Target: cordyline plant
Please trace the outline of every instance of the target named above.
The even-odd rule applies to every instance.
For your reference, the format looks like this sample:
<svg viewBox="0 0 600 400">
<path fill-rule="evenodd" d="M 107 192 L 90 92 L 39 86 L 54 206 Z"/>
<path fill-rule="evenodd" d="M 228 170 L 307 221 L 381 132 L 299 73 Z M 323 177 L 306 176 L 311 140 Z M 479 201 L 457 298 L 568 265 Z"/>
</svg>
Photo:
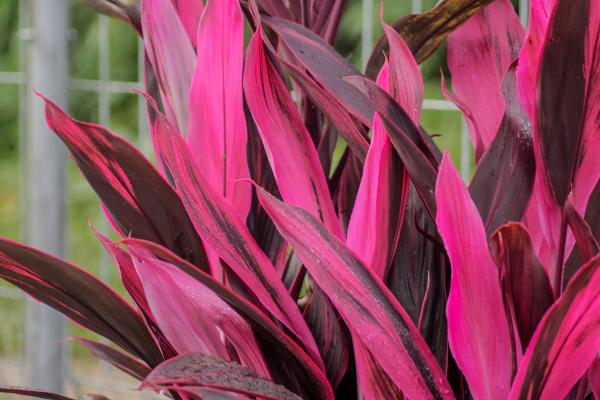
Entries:
<svg viewBox="0 0 600 400">
<path fill-rule="evenodd" d="M 387 26 L 363 75 L 331 48 L 345 1 L 215 0 L 143 0 L 139 8 L 105 0 L 95 3 L 129 21 L 143 37 L 146 51 L 146 99 L 157 168 L 130 144 L 100 126 L 75 121 L 45 98 L 48 124 L 62 140 L 97 195 L 121 241 L 98 236 L 113 257 L 133 306 L 90 274 L 66 262 L 9 240 L 0 240 L 0 276 L 116 346 L 76 338 L 93 353 L 141 381 L 141 385 L 176 399 L 539 399 L 582 399 L 600 395 L 600 258 L 596 239 L 600 233 L 600 137 L 600 0 L 531 0 L 530 19 L 526 33 L 509 1 L 445 0 L 427 13 L 409 16 Z M 424 91 L 418 65 L 446 39 L 453 91 L 442 90 L 465 114 L 475 150 L 476 171 L 469 185 L 462 182 L 447 152 L 443 155 L 419 124 Z M 38 390 L 5 388 L 1 391 L 64 399 Z M 348 143 L 340 162 L 331 161 L 339 137 Z M 253 34 L 244 49 L 244 18 Z"/>
</svg>

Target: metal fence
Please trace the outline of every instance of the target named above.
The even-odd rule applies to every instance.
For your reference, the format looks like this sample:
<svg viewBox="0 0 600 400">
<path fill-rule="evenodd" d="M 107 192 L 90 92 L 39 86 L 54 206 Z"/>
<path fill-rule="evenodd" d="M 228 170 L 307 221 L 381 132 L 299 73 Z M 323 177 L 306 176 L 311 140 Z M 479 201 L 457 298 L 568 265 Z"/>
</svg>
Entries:
<svg viewBox="0 0 600 400">
<path fill-rule="evenodd" d="M 18 2 L 18 67 L 16 71 L 0 71 L 0 91 L 7 87 L 18 88 L 19 171 L 19 240 L 26 242 L 31 242 L 26 229 L 29 213 L 30 199 L 27 181 L 30 177 L 26 163 L 28 152 L 27 146 L 31 144 L 32 118 L 32 74 L 31 57 L 32 43 L 36 34 L 32 20 L 32 12 L 43 3 L 56 5 L 59 1 L 69 2 L 70 7 L 85 7 L 77 4 L 79 0 L 1 0 Z M 106 17 L 97 15 L 98 21 L 97 41 L 98 45 L 98 64 L 97 79 L 68 79 L 68 89 L 94 94 L 98 99 L 97 110 L 98 122 L 105 126 L 111 126 L 111 95 L 129 93 L 133 87 L 141 87 L 143 65 L 143 47 L 141 42 L 138 43 L 137 58 L 129 61 L 137 64 L 137 81 L 111 81 L 110 41 L 110 20 Z M 66 388 L 71 394 L 81 398 L 85 392 L 101 391 L 116 398 L 136 398 L 142 395 L 128 390 L 135 386 L 122 375 L 106 365 L 70 368 L 71 361 L 69 344 L 65 344 L 63 351 L 66 367 L 64 373 Z M 28 357 L 19 357 L 11 359 L 0 359 L 0 383 L 29 384 L 23 377 L 32 374 L 31 357 L 39 356 L 34 353 L 46 351 L 33 343 L 33 350 L 23 349 L 22 354 L 34 352 Z M 373 0 L 363 0 L 362 54 L 368 54 L 373 40 L 372 14 Z M 140 96 L 137 107 L 137 144 L 144 152 L 150 148 L 147 133 L 145 107 Z M 465 178 L 469 176 L 472 156 L 470 143 L 466 130 L 466 124 L 462 120 L 460 154 L 461 172 Z M 7 286 L 0 286 L 0 299 L 14 301 L 14 309 L 24 309 L 25 297 L 17 290 Z M 435 112 L 458 112 L 454 105 L 444 100 L 426 98 L 423 109 Z M 101 258 L 99 272 L 101 278 L 108 281 L 113 271 L 106 255 L 99 251 Z M 518 9 L 525 24 L 527 19 L 528 2 L 521 0 Z M 410 0 L 413 12 L 423 11 L 423 0 Z M 27 330 L 40 330 L 39 322 L 31 319 Z M 34 337 L 28 336 L 27 341 L 37 341 Z M 100 226 L 100 230 L 109 228 Z M 0 325 L 0 337 L 3 329 Z M 68 258 L 68 254 L 62 254 Z"/>
<path fill-rule="evenodd" d="M 0 359 L 0 381 L 4 384 L 42 386 L 51 389 L 65 390 L 80 399 L 87 393 L 101 392 L 115 398 L 147 398 L 155 396 L 132 391 L 137 386 L 123 374 L 104 363 L 88 363 L 72 368 L 71 348 L 68 342 L 63 342 L 62 338 L 70 335 L 69 329 L 58 336 L 41 321 L 56 318 L 51 315 L 44 317 L 48 310 L 27 299 L 20 291 L 8 286 L 0 286 L 0 299 L 12 301 L 14 305 L 9 312 L 19 313 L 22 324 L 22 338 L 20 356 L 13 356 Z M 36 124 L 43 123 L 43 118 L 36 114 L 35 106 L 42 103 L 31 94 L 34 88 L 52 97 L 61 96 L 53 93 L 52 85 L 48 88 L 36 76 L 36 66 L 32 64 L 39 43 L 51 38 L 40 37 L 47 34 L 58 35 L 54 40 L 64 40 L 68 49 L 68 39 L 78 33 L 68 29 L 65 36 L 61 37 L 60 21 L 54 20 L 57 10 L 62 7 L 68 18 L 68 8 L 85 7 L 74 0 L 2 0 L 18 2 L 18 16 L 17 39 L 18 63 L 17 70 L 0 71 L 0 90 L 18 87 L 19 231 L 18 240 L 44 248 L 53 253 L 60 253 L 68 259 L 64 238 L 55 238 L 56 246 L 49 245 L 33 238 L 27 224 L 45 216 L 32 216 L 32 200 L 39 197 L 48 200 L 42 195 L 31 192 L 32 168 L 44 171 L 44 165 L 33 166 L 26 160 L 31 159 L 31 145 L 45 146 L 35 136 Z M 111 127 L 111 94 L 132 94 L 131 88 L 141 88 L 143 48 L 140 40 L 136 58 L 130 62 L 137 64 L 138 72 L 136 81 L 111 81 L 110 45 L 110 19 L 105 16 L 97 16 L 98 70 L 96 79 L 68 79 L 66 90 L 84 92 L 97 96 L 97 123 Z M 138 95 L 138 146 L 143 150 L 148 149 L 144 103 Z M 107 282 L 114 272 L 105 253 L 98 252 L 103 255 L 99 263 L 99 276 Z M 50 235 L 66 235 L 64 226 L 58 225 Z M 49 348 L 59 348 L 60 358 L 48 357 Z M 50 25 L 50 30 L 42 28 L 36 18 Z M 38 359 L 48 358 L 53 364 L 38 363 Z M 46 76 L 40 79 L 59 80 L 59 76 Z M 52 158 L 50 149 L 41 149 L 48 152 L 48 159 Z M 106 226 L 100 225 L 99 230 L 107 230 Z M 62 383 L 55 384 L 57 376 Z M 59 324 L 66 325 L 61 317 Z M 50 13 L 41 16 L 35 13 Z M 68 64 L 68 55 L 63 62 Z M 0 327 L 0 336 L 4 333 Z M 0 310 L 3 315 L 7 310 Z"/>
</svg>

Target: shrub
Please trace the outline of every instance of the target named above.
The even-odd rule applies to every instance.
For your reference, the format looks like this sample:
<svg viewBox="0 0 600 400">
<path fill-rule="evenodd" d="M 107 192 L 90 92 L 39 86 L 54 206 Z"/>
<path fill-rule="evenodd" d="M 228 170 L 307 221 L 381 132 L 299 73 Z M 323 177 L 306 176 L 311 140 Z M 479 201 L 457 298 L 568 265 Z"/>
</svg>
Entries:
<svg viewBox="0 0 600 400">
<path fill-rule="evenodd" d="M 100 126 L 75 121 L 45 98 L 48 124 L 60 138 L 97 194 L 121 241 L 98 236 L 114 259 L 133 306 L 84 270 L 17 243 L 0 239 L 0 276 L 84 327 L 110 340 L 116 348 L 85 339 L 76 339 L 96 355 L 141 381 L 141 386 L 164 391 L 174 398 L 353 399 L 427 399 L 584 398 L 600 388 L 596 355 L 600 346 L 600 261 L 596 239 L 600 233 L 598 132 L 600 116 L 600 3 L 594 0 L 532 0 L 528 29 L 525 33 L 509 1 L 446 0 L 427 13 L 409 16 L 384 29 L 364 76 L 331 48 L 344 1 L 304 2 L 209 0 L 204 9 L 198 1 L 143 0 L 140 10 L 113 0 L 97 0 L 96 5 L 129 21 L 143 35 L 146 52 L 146 96 L 157 169 L 130 144 Z M 446 39 L 454 92 L 442 90 L 464 113 L 475 150 L 476 172 L 467 186 L 458 174 L 447 152 L 443 155 L 419 123 L 424 91 L 417 62 L 431 54 Z M 8 391 L 51 398 L 61 398 L 36 390 L 3 388 Z M 244 54 L 244 13 L 253 33 Z M 340 162 L 333 161 L 335 149 L 344 149 Z"/>
</svg>

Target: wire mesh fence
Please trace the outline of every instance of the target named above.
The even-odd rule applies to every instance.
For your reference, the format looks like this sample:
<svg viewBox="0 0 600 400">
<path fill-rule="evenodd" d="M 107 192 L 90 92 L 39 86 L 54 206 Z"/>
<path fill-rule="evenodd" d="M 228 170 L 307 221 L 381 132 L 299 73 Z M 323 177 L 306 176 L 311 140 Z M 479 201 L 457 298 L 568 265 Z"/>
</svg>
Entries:
<svg viewBox="0 0 600 400">
<path fill-rule="evenodd" d="M 79 31 L 72 27 L 69 33 L 71 66 L 78 66 L 82 60 L 77 54 L 75 43 L 94 48 L 95 55 L 87 54 L 86 62 L 92 65 L 91 72 L 83 72 L 78 68 L 72 68 L 68 85 L 72 108 L 80 110 L 78 118 L 97 122 L 134 141 L 146 153 L 150 147 L 147 131 L 145 107 L 141 97 L 133 93 L 131 88 L 142 88 L 143 70 L 143 45 L 133 32 L 107 17 L 94 14 L 77 0 L 69 0 L 71 19 L 92 26 L 83 40 Z M 32 28 L 31 11 L 38 0 L 3 0 L 16 16 L 11 53 L 12 62 L 0 63 L 0 110 L 10 109 L 5 118 L 0 117 L 0 123 L 8 122 L 13 128 L 17 145 L 0 153 L 0 184 L 4 184 L 0 198 L 1 235 L 27 242 L 26 226 L 28 219 L 27 167 L 25 163 L 31 119 L 29 107 L 32 91 L 29 51 L 35 33 Z M 89 264 L 83 265 L 109 284 L 118 285 L 118 277 L 107 256 L 86 228 L 88 218 L 103 233 L 108 233 L 109 229 L 92 193 L 71 165 L 69 169 L 67 184 L 66 258 L 73 261 L 86 260 Z M 21 292 L 7 285 L 0 284 L 0 313 L 2 320 L 0 327 L 0 382 L 18 385 L 26 383 L 27 367 L 24 338 L 26 301 Z M 123 374 L 104 364 L 83 356 L 82 350 L 67 345 L 66 391 L 81 399 L 85 393 L 99 391 L 118 399 L 153 397 L 130 390 L 136 385 Z M 439 98 L 427 98 L 424 103 L 424 114 L 432 121 L 444 120 L 441 116 L 449 113 L 460 121 L 453 129 L 459 131 L 458 153 L 462 173 L 465 178 L 470 177 L 472 160 L 471 148 L 464 121 L 453 104 Z M 368 54 L 373 42 L 374 5 L 372 0 L 362 0 L 362 25 L 361 54 Z M 430 6 L 433 1 L 415 0 L 404 0 L 413 12 L 419 12 Z M 528 1 L 520 1 L 518 9 L 523 23 L 527 21 Z M 82 335 L 82 331 L 70 326 L 67 335 Z M 125 42 L 129 43 L 129 51 L 122 55 L 123 51 L 116 48 Z M 118 114 L 124 103 L 129 111 L 126 118 Z M 428 128 L 444 130 L 442 125 Z M 8 104 L 2 104 L 2 99 L 8 99 Z M 367 61 L 363 55 L 362 64 Z"/>
<path fill-rule="evenodd" d="M 141 88 L 142 54 L 143 48 L 133 32 L 126 28 L 115 29 L 115 23 L 107 17 L 93 14 L 77 1 L 68 1 L 72 19 L 86 18 L 94 27 L 85 40 L 88 47 L 91 41 L 96 52 L 92 58 L 96 71 L 81 72 L 75 67 L 71 72 L 68 88 L 72 106 L 74 102 L 92 102 L 90 115 L 81 115 L 80 119 L 90 119 L 109 127 L 114 126 L 113 109 L 123 100 L 123 96 L 129 97 L 127 103 L 135 102 L 136 121 L 128 126 L 119 126 L 118 131 L 136 142 L 141 149 L 147 149 L 145 111 L 141 98 L 133 93 L 131 88 Z M 12 32 L 4 32 L 13 38 L 9 42 L 10 52 L 17 52 L 2 67 L 0 74 L 0 94 L 5 98 L 19 99 L 16 103 L 6 107 L 17 111 L 9 113 L 15 121 L 9 125 L 16 126 L 17 145 L 16 149 L 3 149 L 1 169 L 5 180 L 17 184 L 3 191 L 3 203 L 16 203 L 17 207 L 2 210 L 2 214 L 14 219 L 16 224 L 4 221 L 2 234 L 24 242 L 29 242 L 27 232 L 29 195 L 28 191 L 27 150 L 32 122 L 30 108 L 33 86 L 31 80 L 30 49 L 35 37 L 31 13 L 39 0 L 4 0 L 11 3 L 0 11 L 16 16 L 17 23 Z M 96 243 L 92 249 L 85 243 L 93 243 L 90 236 L 86 241 L 81 241 L 82 227 L 76 214 L 79 208 L 90 217 L 98 229 L 107 233 L 108 229 L 90 190 L 70 165 L 68 175 L 65 232 L 65 256 L 69 259 L 91 258 L 97 260 L 90 265 L 82 265 L 107 282 L 114 285 L 117 276 L 108 259 Z M 0 311 L 3 323 L 0 329 L 0 382 L 14 385 L 29 385 L 27 377 L 31 369 L 25 356 L 27 351 L 26 334 L 26 299 L 22 292 L 3 284 L 0 288 Z M 115 398 L 148 398 L 153 396 L 146 393 L 142 394 L 132 390 L 137 384 L 118 371 L 85 355 L 81 349 L 73 348 L 66 341 L 67 367 L 65 373 L 65 390 L 78 398 L 83 398 L 85 393 L 101 391 Z M 115 35 L 127 35 L 128 42 L 135 41 L 134 56 L 126 60 L 134 74 L 129 73 L 128 79 L 121 79 L 111 69 L 115 62 L 111 58 L 111 45 L 122 40 L 123 36 L 115 39 Z M 71 27 L 68 36 L 71 57 L 78 50 L 73 48 L 81 32 Z M 69 325 L 66 335 L 81 335 L 85 332 Z M 17 193 L 17 199 L 4 198 L 12 193 Z M 45 327 L 33 327 L 43 332 Z M 82 255 L 92 252 L 92 257 Z M 82 107 L 68 107 L 81 110 Z"/>
</svg>

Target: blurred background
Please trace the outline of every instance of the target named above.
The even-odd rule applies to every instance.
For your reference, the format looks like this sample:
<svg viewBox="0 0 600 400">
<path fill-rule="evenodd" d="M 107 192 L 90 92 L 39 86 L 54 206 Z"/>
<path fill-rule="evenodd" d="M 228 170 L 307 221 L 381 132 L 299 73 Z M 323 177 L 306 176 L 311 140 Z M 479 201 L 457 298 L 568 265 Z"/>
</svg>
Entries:
<svg viewBox="0 0 600 400">
<path fill-rule="evenodd" d="M 97 198 L 69 160 L 65 165 L 52 160 L 64 153 L 44 127 L 40 99 L 31 93 L 34 88 L 55 100 L 76 119 L 99 123 L 136 144 L 147 155 L 150 149 L 144 104 L 130 88 L 140 87 L 143 46 L 130 27 L 123 22 L 99 15 L 79 0 L 0 0 L 0 236 L 20 241 L 59 255 L 96 275 L 124 294 L 115 268 L 88 227 L 90 223 L 104 234 L 111 232 L 100 210 Z M 152 398 L 153 395 L 134 391 L 136 385 L 123 374 L 98 361 L 80 346 L 59 340 L 69 336 L 91 337 L 80 329 L 35 305 L 17 290 L 0 282 L 0 384 L 39 386 L 61 390 L 77 398 L 84 398 L 85 393 L 101 393 L 113 399 Z M 470 176 L 472 157 L 463 119 L 454 106 L 442 99 L 440 92 L 440 71 L 449 76 L 445 63 L 445 51 L 443 47 L 421 66 L 427 95 L 421 124 L 429 133 L 439 135 L 436 139 L 442 148 L 448 147 L 465 178 Z M 336 48 L 359 68 L 363 65 L 366 52 L 383 32 L 379 22 L 379 2 L 370 0 L 349 0 L 337 35 Z M 428 9 L 435 5 L 435 0 L 385 0 L 385 20 L 390 24 L 403 15 Z M 64 216 L 52 210 L 64 203 Z M 523 1 L 515 7 L 524 11 L 528 5 Z M 52 171 L 66 172 L 64 181 Z M 52 348 L 59 349 L 60 354 L 52 353 Z M 0 399 L 12 398 L 0 394 Z"/>
</svg>

